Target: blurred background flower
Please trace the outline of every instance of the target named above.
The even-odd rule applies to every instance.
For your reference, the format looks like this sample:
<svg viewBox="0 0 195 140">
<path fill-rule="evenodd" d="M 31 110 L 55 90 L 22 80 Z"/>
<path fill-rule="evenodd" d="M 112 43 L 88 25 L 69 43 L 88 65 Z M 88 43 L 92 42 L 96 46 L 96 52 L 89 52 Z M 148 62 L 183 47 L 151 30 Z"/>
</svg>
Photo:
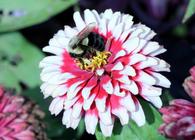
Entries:
<svg viewBox="0 0 195 140">
<path fill-rule="evenodd" d="M 183 85 L 185 90 L 195 103 L 195 66 L 193 66 L 190 70 L 190 72 L 191 76 L 187 77 L 185 80 Z"/>
<path fill-rule="evenodd" d="M 161 108 L 160 111 L 163 115 L 163 119 L 164 123 L 160 126 L 159 131 L 162 134 L 169 138 L 179 140 L 193 140 L 195 137 L 195 103 L 193 103 L 189 101 L 182 99 L 176 99 L 171 101 L 169 106 Z M 185 80 L 183 85 L 185 90 L 188 94 L 193 100 L 195 102 L 195 66 L 193 66 L 190 70 L 190 72 L 191 76 L 187 77 Z"/>
<path fill-rule="evenodd" d="M 193 140 L 195 137 L 195 103 L 192 103 L 186 100 L 180 99 L 176 99 L 172 101 L 171 101 L 169 106 L 161 108 L 160 111 L 163 115 L 163 118 L 164 124 L 161 125 L 159 129 L 160 133 L 164 135 L 169 138 L 179 140 Z"/>
<path fill-rule="evenodd" d="M 47 140 L 47 138 L 46 134 L 44 130 L 44 125 L 42 122 L 42 120 L 44 116 L 44 112 L 41 111 L 37 105 L 36 105 L 32 102 L 20 96 L 16 95 L 10 95 L 13 94 L 7 91 L 1 86 L 0 87 L 0 139 L 5 140 Z"/>
</svg>

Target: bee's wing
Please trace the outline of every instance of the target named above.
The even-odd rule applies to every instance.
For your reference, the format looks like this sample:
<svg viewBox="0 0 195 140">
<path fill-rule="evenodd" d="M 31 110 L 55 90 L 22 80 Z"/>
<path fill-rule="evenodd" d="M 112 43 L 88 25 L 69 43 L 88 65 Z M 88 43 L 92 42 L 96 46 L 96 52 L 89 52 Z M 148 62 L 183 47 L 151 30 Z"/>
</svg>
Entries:
<svg viewBox="0 0 195 140">
<path fill-rule="evenodd" d="M 91 31 L 92 32 L 96 26 L 96 24 L 97 23 L 93 22 L 91 23 L 90 23 L 82 30 L 78 33 L 77 37 L 82 40 L 83 39 L 89 35 Z"/>
<path fill-rule="evenodd" d="M 76 36 L 74 36 L 74 37 L 70 39 L 68 46 L 72 49 L 74 49 L 75 45 L 79 42 L 79 38 Z"/>
<path fill-rule="evenodd" d="M 70 40 L 68 45 L 69 47 L 74 49 L 76 46 L 75 45 L 80 41 L 86 37 L 91 33 L 89 32 L 92 32 L 96 26 L 96 23 L 94 22 L 89 24 L 75 36 L 71 39 Z"/>
</svg>

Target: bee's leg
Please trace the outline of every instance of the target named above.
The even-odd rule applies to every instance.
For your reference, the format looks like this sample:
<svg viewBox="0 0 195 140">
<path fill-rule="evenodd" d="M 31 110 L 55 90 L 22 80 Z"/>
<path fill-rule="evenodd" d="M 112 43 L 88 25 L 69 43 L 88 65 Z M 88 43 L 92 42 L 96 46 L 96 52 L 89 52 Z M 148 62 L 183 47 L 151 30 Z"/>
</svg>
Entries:
<svg viewBox="0 0 195 140">
<path fill-rule="evenodd" d="M 78 59 L 83 66 L 84 64 L 84 62 L 82 58 L 78 58 Z"/>
</svg>

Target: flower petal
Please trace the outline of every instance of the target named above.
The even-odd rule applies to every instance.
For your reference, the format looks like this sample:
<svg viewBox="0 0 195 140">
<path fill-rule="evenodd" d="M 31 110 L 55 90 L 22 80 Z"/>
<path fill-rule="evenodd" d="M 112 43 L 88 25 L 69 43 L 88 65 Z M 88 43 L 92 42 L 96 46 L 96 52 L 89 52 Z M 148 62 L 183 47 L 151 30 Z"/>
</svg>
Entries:
<svg viewBox="0 0 195 140">
<path fill-rule="evenodd" d="M 114 124 L 110 125 L 106 125 L 100 121 L 100 128 L 102 132 L 105 137 L 110 137 L 112 135 L 112 131 L 114 126 Z"/>
<path fill-rule="evenodd" d="M 95 132 L 96 127 L 98 122 L 98 119 L 96 115 L 94 114 L 86 113 L 84 121 L 85 121 L 86 129 L 86 131 L 90 134 L 94 134 Z"/>
<path fill-rule="evenodd" d="M 145 117 L 143 110 L 138 100 L 134 98 L 134 99 L 136 106 L 136 111 L 131 113 L 131 118 L 136 122 L 138 126 L 143 126 L 144 125 L 146 120 Z"/>
<path fill-rule="evenodd" d="M 87 8 L 84 12 L 84 16 L 85 22 L 86 24 L 95 23 L 97 24 L 97 21 L 95 16 L 92 11 L 91 11 L 88 9 Z"/>
<path fill-rule="evenodd" d="M 80 31 L 84 29 L 86 25 L 81 16 L 79 12 L 75 12 L 73 15 L 73 18 L 75 23 L 78 30 Z"/>
<path fill-rule="evenodd" d="M 101 80 L 102 80 L 102 86 L 105 91 L 109 94 L 113 94 L 114 89 L 113 88 L 112 81 L 111 83 L 111 78 L 108 76 L 103 76 Z"/>
</svg>

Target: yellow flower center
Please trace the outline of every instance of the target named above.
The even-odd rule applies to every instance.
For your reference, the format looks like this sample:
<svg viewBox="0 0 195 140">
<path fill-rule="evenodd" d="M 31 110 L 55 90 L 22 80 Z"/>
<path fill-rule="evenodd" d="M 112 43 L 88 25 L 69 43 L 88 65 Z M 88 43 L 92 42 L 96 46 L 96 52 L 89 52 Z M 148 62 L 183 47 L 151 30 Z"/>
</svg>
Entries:
<svg viewBox="0 0 195 140">
<path fill-rule="evenodd" d="M 91 58 L 82 58 L 76 59 L 76 62 L 79 67 L 84 70 L 90 71 L 94 71 L 95 69 L 100 68 L 105 65 L 107 64 L 107 60 L 108 58 L 111 54 L 111 53 L 107 51 L 99 52 L 101 51 L 96 51 L 96 55 Z"/>
</svg>

